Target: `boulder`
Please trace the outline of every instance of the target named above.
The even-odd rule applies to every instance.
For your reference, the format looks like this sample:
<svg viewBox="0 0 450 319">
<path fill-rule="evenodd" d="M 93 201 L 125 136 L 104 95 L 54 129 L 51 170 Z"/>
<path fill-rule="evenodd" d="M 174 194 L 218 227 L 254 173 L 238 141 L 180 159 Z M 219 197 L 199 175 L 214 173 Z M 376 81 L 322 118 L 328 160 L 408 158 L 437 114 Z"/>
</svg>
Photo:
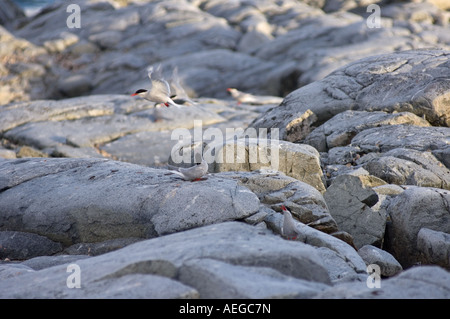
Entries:
<svg viewBox="0 0 450 319">
<path fill-rule="evenodd" d="M 358 253 L 368 266 L 369 265 L 375 264 L 380 267 L 380 271 L 381 276 L 387 277 L 391 277 L 396 275 L 400 273 L 403 269 L 399 262 L 390 254 L 384 250 L 378 248 L 371 245 L 363 245 L 358 251 Z"/>
<path fill-rule="evenodd" d="M 365 273 L 365 264 L 354 248 L 342 240 L 338 238 L 315 229 L 296 220 L 294 220 L 295 225 L 298 232 L 298 236 L 294 241 L 299 241 L 318 248 L 317 252 L 321 257 L 327 270 L 331 280 L 334 284 L 347 281 L 359 280 L 361 274 Z M 281 234 L 281 226 L 283 223 L 283 218 L 282 214 L 272 212 L 266 216 L 265 221 L 269 228 L 276 233 Z"/>
<path fill-rule="evenodd" d="M 23 260 L 39 256 L 52 255 L 62 251 L 62 245 L 59 243 L 51 240 L 44 236 L 29 232 L 11 231 L 2 230 L 4 231 L 0 231 L 0 258 L 14 260 Z"/>
<path fill-rule="evenodd" d="M 270 209 L 262 209 L 266 212 L 273 212 L 272 209 L 276 210 L 280 210 L 281 205 L 284 205 L 290 209 L 293 215 L 300 221 L 314 228 L 327 233 L 333 233 L 338 231 L 337 224 L 330 214 L 326 203 L 321 193 L 316 189 L 310 185 L 276 171 L 269 171 L 260 170 L 249 172 L 225 172 L 214 174 L 218 176 L 235 179 L 241 185 L 247 188 L 257 195 L 261 203 Z"/>
<path fill-rule="evenodd" d="M 261 169 L 270 169 L 279 171 L 289 176 L 306 183 L 312 186 L 322 193 L 326 190 L 322 180 L 323 174 L 320 166 L 319 153 L 312 147 L 308 145 L 299 144 L 269 139 L 241 138 L 236 141 L 232 140 L 228 140 L 221 144 L 214 144 L 209 146 L 205 151 L 215 153 L 214 172 L 231 171 L 251 171 Z"/>
<path fill-rule="evenodd" d="M 21 265 L 29 267 L 34 270 L 39 270 L 57 265 L 71 264 L 72 263 L 82 259 L 91 257 L 87 255 L 57 255 L 55 256 L 41 256 L 32 258 L 25 261 L 21 263 Z"/>
<path fill-rule="evenodd" d="M 412 113 L 408 112 L 390 113 L 379 111 L 367 112 L 369 111 L 361 111 L 347 110 L 334 116 L 323 124 L 316 128 L 305 138 L 304 143 L 314 146 L 320 152 L 324 152 L 336 147 L 349 145 L 356 134 L 369 128 L 391 125 L 403 124 L 421 126 L 431 126 L 428 122 L 422 118 Z"/>
<path fill-rule="evenodd" d="M 195 120 L 202 121 L 203 125 L 207 125 L 224 121 L 222 117 L 205 109 L 192 106 L 178 109 L 169 107 L 162 112 L 156 108 L 149 110 L 136 112 L 132 115 L 124 114 L 122 109 L 110 110 L 115 113 L 110 115 L 88 117 L 85 113 L 82 118 L 70 120 L 66 119 L 57 121 L 47 114 L 47 121 L 35 122 L 30 122 L 18 127 L 11 129 L 5 134 L 6 138 L 16 143 L 25 144 L 41 149 L 53 149 L 62 144 L 78 147 L 92 147 L 112 141 L 129 134 L 146 131 L 173 130 L 177 128 L 192 128 Z M 110 103 L 119 103 L 123 107 L 127 107 L 123 100 L 130 98 L 122 96 L 117 99 L 105 96 L 97 96 L 93 98 L 101 104 L 103 109 Z M 93 107 L 89 107 L 90 97 L 86 97 L 82 103 L 86 103 L 82 107 L 89 108 L 89 112 L 95 112 Z M 143 102 L 131 103 L 136 106 Z"/>
<path fill-rule="evenodd" d="M 21 264 L 13 263 L 1 263 L 0 266 L 0 280 L 4 280 L 10 278 L 11 278 L 22 275 L 28 273 L 33 272 L 35 271 L 31 268 L 27 266 Z"/>
<path fill-rule="evenodd" d="M 211 259 L 204 258 L 188 260 L 181 268 L 179 276 L 181 281 L 195 288 L 200 294 L 202 298 L 222 299 L 225 298 L 260 298 L 264 299 L 295 298 L 311 298 L 329 286 L 326 284 L 299 279 L 284 275 L 278 271 L 268 267 L 243 266 L 231 264 Z"/>
<path fill-rule="evenodd" d="M 430 152 L 401 148 L 397 148 L 382 154 L 383 155 L 365 163 L 363 166 L 369 173 L 382 179 L 388 183 L 402 185 L 413 185 L 427 187 L 433 187 L 446 189 L 450 189 L 450 170 L 446 167 Z"/>
<path fill-rule="evenodd" d="M 450 133 L 450 127 L 425 127 L 410 125 L 391 125 L 389 126 L 372 128 L 363 131 L 356 135 L 352 140 L 351 145 L 359 148 L 364 152 L 386 152 L 398 148 L 404 148 L 422 151 L 432 151 L 446 148 L 448 143 L 448 137 Z"/>
<path fill-rule="evenodd" d="M 409 186 L 405 191 L 394 197 L 389 206 L 388 211 L 391 221 L 387 228 L 387 237 L 385 243 L 385 249 L 393 255 L 401 264 L 405 268 L 411 267 L 421 261 L 421 252 L 418 248 L 418 233 L 423 228 L 445 233 L 450 233 L 450 226 L 449 209 L 450 195 L 449 191 L 435 188 Z M 420 246 L 423 250 L 424 244 L 423 239 Z"/>
<path fill-rule="evenodd" d="M 169 171 L 102 159 L 40 159 L 35 158 L 5 161 L 0 163 L 0 210 L 4 212 L 0 218 L 0 230 L 11 230 L 35 233 L 67 246 L 82 242 L 99 242 L 112 239 L 128 237 L 149 238 L 209 224 L 248 217 L 259 210 L 259 200 L 255 194 L 229 179 L 210 177 L 198 182 L 185 182 Z"/>
<path fill-rule="evenodd" d="M 269 287 L 277 287 L 278 292 L 273 295 L 292 296 L 298 295 L 310 297 L 330 283 L 330 279 L 315 248 L 303 243 L 286 241 L 279 237 L 271 235 L 269 231 L 239 222 L 227 222 L 207 226 L 139 242 L 118 250 L 98 256 L 78 260 L 71 263 L 78 266 L 81 272 L 80 282 L 82 289 L 68 289 L 66 283 L 77 273 L 68 271 L 68 265 L 59 265 L 0 281 L 0 298 L 145 298 L 204 297 L 185 282 L 193 282 L 187 274 L 193 274 L 202 279 L 195 284 L 208 296 L 207 286 L 216 285 L 217 291 L 230 292 L 230 287 L 240 285 L 237 280 L 221 282 L 220 278 L 226 278 L 235 274 L 239 276 L 268 279 L 253 284 L 246 289 L 245 295 L 252 297 L 266 295 Z M 241 296 L 237 291 L 226 295 L 234 298 Z M 200 271 L 206 265 L 215 265 L 207 271 Z M 288 286 L 281 287 L 289 282 Z"/>
<path fill-rule="evenodd" d="M 348 110 L 365 111 L 410 112 L 420 116 L 424 116 L 432 124 L 449 126 L 450 120 L 446 114 L 449 88 L 448 81 L 442 78 L 441 74 L 448 73 L 449 63 L 449 52 L 438 50 L 412 50 L 368 57 L 348 64 L 334 71 L 321 80 L 302 87 L 286 96 L 280 107 L 274 108 L 255 120 L 250 126 L 256 128 L 273 128 L 277 126 L 280 130 L 279 135 L 283 139 L 295 142 L 302 141 L 314 127 L 328 120 L 337 114 Z M 305 123 L 310 129 L 305 128 L 304 117 L 305 112 L 311 112 L 317 120 Z M 298 134 L 298 130 L 294 130 L 291 126 L 302 127 L 303 134 Z M 379 131 L 384 128 L 372 128 Z"/>
<path fill-rule="evenodd" d="M 421 228 L 417 235 L 417 248 L 421 255 L 421 260 L 423 264 L 429 264 L 438 265 L 447 269 L 450 269 L 450 234 L 444 232 L 436 231 L 423 227 L 425 228 Z"/>
<path fill-rule="evenodd" d="M 17 24 L 18 20 L 26 18 L 24 13 L 21 9 L 14 1 L 10 0 L 5 0 L 2 5 L 0 9 L 0 25 L 4 25 L 5 26 L 12 24 Z"/>
<path fill-rule="evenodd" d="M 449 272 L 438 266 L 417 266 L 402 272 L 398 275 L 387 279 L 380 279 L 380 288 L 374 287 L 366 282 L 352 282 L 334 286 L 317 295 L 315 298 L 320 299 L 327 299 L 331 298 L 336 299 L 448 299 L 450 296 L 450 276 Z M 368 277 L 368 281 L 372 280 Z"/>
<path fill-rule="evenodd" d="M 334 179 L 332 183 L 324 194 L 324 198 L 332 216 L 336 221 L 338 228 L 351 234 L 354 240 L 355 246 L 359 248 L 367 244 L 379 246 L 381 245 L 384 235 L 387 217 L 382 210 L 375 210 L 371 208 L 378 202 L 379 198 L 377 193 L 371 188 L 386 183 L 378 179 L 367 175 L 357 173 L 353 175 L 347 174 L 340 175 Z"/>
</svg>

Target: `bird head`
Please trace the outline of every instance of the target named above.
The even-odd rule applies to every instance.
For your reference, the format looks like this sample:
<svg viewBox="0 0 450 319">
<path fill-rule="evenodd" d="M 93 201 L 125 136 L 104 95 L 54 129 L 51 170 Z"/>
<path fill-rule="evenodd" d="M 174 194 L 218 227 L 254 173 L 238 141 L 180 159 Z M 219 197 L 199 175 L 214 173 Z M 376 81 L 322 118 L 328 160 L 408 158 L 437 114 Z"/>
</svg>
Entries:
<svg viewBox="0 0 450 319">
<path fill-rule="evenodd" d="M 147 92 L 148 91 L 144 89 L 140 89 L 138 90 L 134 93 L 130 96 L 135 96 L 143 94 Z"/>
<path fill-rule="evenodd" d="M 230 94 L 233 94 L 231 93 L 235 91 L 235 89 L 233 88 L 227 88 L 227 92 Z"/>
<path fill-rule="evenodd" d="M 289 210 L 283 205 L 281 205 L 281 207 L 282 213 L 289 212 Z"/>
</svg>

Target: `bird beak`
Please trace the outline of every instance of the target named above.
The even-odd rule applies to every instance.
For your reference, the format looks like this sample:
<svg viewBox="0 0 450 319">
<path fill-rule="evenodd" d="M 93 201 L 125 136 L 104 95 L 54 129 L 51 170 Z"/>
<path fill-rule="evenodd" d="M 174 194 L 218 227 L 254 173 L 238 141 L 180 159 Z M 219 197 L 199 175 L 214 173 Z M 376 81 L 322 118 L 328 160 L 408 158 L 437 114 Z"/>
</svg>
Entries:
<svg viewBox="0 0 450 319">
<path fill-rule="evenodd" d="M 130 96 L 135 96 L 139 94 L 136 93 L 134 93 Z"/>
<path fill-rule="evenodd" d="M 169 103 L 168 104 L 167 102 L 163 104 L 167 107 L 169 107 Z"/>
</svg>

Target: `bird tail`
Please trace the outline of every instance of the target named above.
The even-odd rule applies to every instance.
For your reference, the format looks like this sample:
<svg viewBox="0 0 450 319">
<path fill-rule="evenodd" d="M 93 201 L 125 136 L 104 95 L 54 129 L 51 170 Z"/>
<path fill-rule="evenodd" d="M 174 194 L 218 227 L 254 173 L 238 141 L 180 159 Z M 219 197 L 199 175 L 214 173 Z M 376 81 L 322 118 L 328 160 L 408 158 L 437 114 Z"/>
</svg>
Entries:
<svg viewBox="0 0 450 319">
<path fill-rule="evenodd" d="M 184 106 L 179 104 L 178 104 L 174 102 L 170 97 L 167 102 L 169 105 L 174 106 L 178 108 L 180 108 Z"/>
</svg>

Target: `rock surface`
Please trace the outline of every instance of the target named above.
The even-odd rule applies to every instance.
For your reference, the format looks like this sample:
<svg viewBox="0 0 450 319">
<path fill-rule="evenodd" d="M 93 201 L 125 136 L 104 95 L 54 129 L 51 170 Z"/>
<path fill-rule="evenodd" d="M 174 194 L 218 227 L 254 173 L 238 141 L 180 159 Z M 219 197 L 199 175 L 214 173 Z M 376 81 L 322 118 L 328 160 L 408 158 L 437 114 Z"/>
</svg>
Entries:
<svg viewBox="0 0 450 319">
<path fill-rule="evenodd" d="M 0 218 L 0 230 L 9 229 L 19 231 L 32 232 L 45 236 L 66 246 L 82 242 L 98 242 L 117 238 L 132 237 L 149 238 L 221 221 L 245 218 L 259 210 L 259 198 L 247 189 L 238 185 L 235 181 L 211 177 L 203 181 L 192 183 L 183 181 L 176 175 L 166 170 L 159 170 L 121 162 L 117 162 L 101 159 L 20 159 L 15 161 L 4 162 L 0 164 L 1 177 L 0 209 L 3 213 Z M 98 196 L 98 189 L 102 190 L 102 200 Z"/>
<path fill-rule="evenodd" d="M 0 298 L 450 298 L 449 273 L 450 104 L 450 49 L 448 5 L 438 0 L 406 2 L 284 0 L 278 1 L 203 1 L 78 0 L 81 10 L 81 28 L 67 26 L 67 2 L 56 2 L 33 16 L 26 16 L 8 0 L 0 9 L 0 246 Z M 178 87 L 173 93 L 181 108 L 166 107 L 129 95 L 139 89 L 148 89 L 147 67 L 160 65 L 163 77 Z M 200 149 L 209 164 L 209 173 L 197 182 L 186 182 L 175 175 L 173 166 L 191 167 Z M 281 237 L 281 204 L 291 210 L 298 235 L 294 241 Z M 228 95 L 227 87 L 251 94 L 251 101 L 237 101 Z M 380 27 L 375 26 L 368 4 L 381 6 Z M 253 102 L 271 96 L 270 104 L 258 105 Z M 77 282 L 77 265 L 81 271 L 81 282 Z M 81 289 L 68 287 L 81 283 Z"/>
</svg>

